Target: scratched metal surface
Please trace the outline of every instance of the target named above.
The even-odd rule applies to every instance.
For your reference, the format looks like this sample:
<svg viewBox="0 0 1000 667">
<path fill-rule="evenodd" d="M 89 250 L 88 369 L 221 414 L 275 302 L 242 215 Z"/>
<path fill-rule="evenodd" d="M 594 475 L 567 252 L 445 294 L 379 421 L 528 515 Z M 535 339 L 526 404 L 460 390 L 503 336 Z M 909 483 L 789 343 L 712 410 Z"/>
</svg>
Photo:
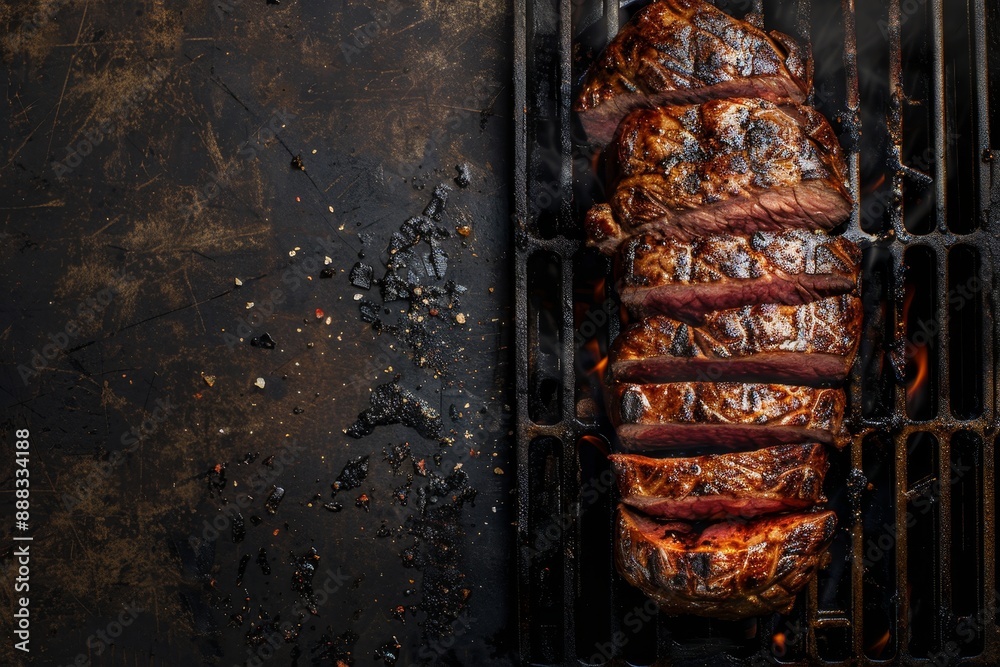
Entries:
<svg viewBox="0 0 1000 667">
<path fill-rule="evenodd" d="M 397 664 L 511 664 L 511 473 L 508 436 L 507 383 L 509 69 L 510 20 L 506 3 L 430 0 L 385 2 L 211 1 L 10 0 L 0 3 L 5 99 L 0 147 L 0 282 L 0 404 L 5 453 L 14 427 L 32 429 L 32 664 L 65 665 L 84 655 L 95 665 L 243 664 L 255 655 L 244 638 L 259 613 L 293 615 L 293 558 L 315 547 L 321 559 L 313 583 L 318 590 L 335 573 L 332 593 L 294 639 L 263 655 L 261 664 L 302 664 L 337 664 L 326 638 L 355 631 L 354 663 L 372 664 L 375 649 L 396 637 L 403 648 Z M 470 288 L 463 304 L 468 323 L 447 330 L 442 345 L 456 356 L 443 375 L 414 365 L 411 351 L 361 322 L 347 273 L 362 249 L 375 268 L 393 230 L 424 208 L 436 183 L 452 181 L 458 163 L 469 164 L 472 184 L 453 191 L 444 225 L 470 225 L 471 236 L 448 239 L 449 278 Z M 420 600 L 423 572 L 404 568 L 399 553 L 414 541 L 401 527 L 417 508 L 390 503 L 391 490 L 402 482 L 382 459 L 382 447 L 405 441 L 428 463 L 440 449 L 443 473 L 460 463 L 479 492 L 475 504 L 461 509 L 460 565 L 472 594 L 451 638 L 430 642 L 422 634 L 423 612 L 399 621 L 391 610 Z M 357 441 L 342 432 L 368 404 L 369 389 L 400 374 L 400 383 L 439 409 L 456 443 L 444 449 L 402 426 L 383 427 Z M 264 511 L 266 492 L 253 494 L 243 542 L 234 543 L 226 521 L 217 540 L 206 527 L 260 477 L 287 490 L 275 516 Z M 3 637 L 10 637 L 13 458 L 6 455 L 0 465 Z M 318 492 L 329 502 L 330 486 L 350 457 L 371 453 L 369 476 L 338 514 L 309 505 Z M 226 341 L 255 310 L 263 316 L 251 334 L 271 333 L 278 345 L 272 350 Z M 128 602 L 144 607 L 107 649 L 89 637 L 110 627 Z M 301 269 L 330 256 L 333 279 Z M 57 354 L 22 376 L 46 344 L 58 345 Z M 122 436 L 146 421 L 147 433 L 133 448 Z M 219 463 L 228 464 L 222 491 L 211 486 Z M 360 490 L 371 494 L 371 512 L 353 507 Z M 265 576 L 256 562 L 259 548 L 266 550 L 272 574 Z M 0 664 L 16 664 L 8 639 L 3 640 Z M 238 562 L 251 555 L 242 587 L 236 585 Z M 286 453 L 290 464 L 263 466 L 266 457 Z M 460 417 L 449 419 L 449 406 L 468 404 Z M 300 154 L 306 171 L 289 165 Z M 78 314 L 91 298 L 90 318 Z M 246 605 L 243 622 L 230 621 Z M 392 535 L 375 536 L 384 523 Z"/>
</svg>

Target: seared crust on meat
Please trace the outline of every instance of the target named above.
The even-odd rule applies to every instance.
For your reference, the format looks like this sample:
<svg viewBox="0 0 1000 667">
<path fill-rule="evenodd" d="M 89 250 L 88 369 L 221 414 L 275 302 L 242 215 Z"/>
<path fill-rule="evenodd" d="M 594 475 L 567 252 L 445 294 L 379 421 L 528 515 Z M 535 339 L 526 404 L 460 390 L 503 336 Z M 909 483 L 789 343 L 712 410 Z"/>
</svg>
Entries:
<svg viewBox="0 0 1000 667">
<path fill-rule="evenodd" d="M 829 511 L 794 513 L 747 520 L 736 520 L 714 523 L 702 530 L 683 522 L 660 523 L 619 505 L 615 546 L 616 565 L 623 577 L 658 603 L 661 611 L 671 614 L 690 614 L 726 619 L 737 619 L 774 612 L 787 613 L 794 606 L 795 597 L 819 567 L 823 554 L 833 537 L 836 524 L 835 514 Z"/>
<path fill-rule="evenodd" d="M 628 237 L 645 232 L 685 239 L 700 235 L 724 233 L 748 235 L 761 230 L 779 232 L 797 228 L 829 230 L 849 216 L 852 202 L 844 183 L 845 165 L 840 144 L 825 118 L 811 108 L 794 105 L 779 106 L 761 99 L 714 100 L 700 105 L 635 110 L 624 119 L 608 152 L 609 200 L 590 209 L 585 220 L 589 243 L 610 255 Z"/>
<path fill-rule="evenodd" d="M 739 96 L 752 96 L 777 101 L 803 102 L 812 86 L 811 63 L 807 54 L 791 37 L 778 32 L 766 33 L 753 25 L 730 16 L 702 0 L 656 0 L 639 12 L 616 36 L 589 69 L 575 106 L 591 141 L 603 144 L 608 141 L 622 117 L 633 107 L 702 102 L 711 99 Z"/>
<path fill-rule="evenodd" d="M 846 378 L 859 347 L 862 310 L 859 297 L 844 294 L 797 306 L 762 304 L 710 313 L 701 326 L 695 327 L 665 316 L 648 317 L 626 328 L 612 344 L 609 356 L 610 377 L 614 380 L 641 383 L 688 381 L 750 381 L 815 386 L 831 386 Z"/>
<path fill-rule="evenodd" d="M 719 382 L 679 382 L 660 384 L 616 383 L 608 391 L 608 411 L 619 437 L 619 445 L 630 451 L 641 451 L 711 446 L 736 450 L 783 443 L 820 442 L 843 447 L 847 439 L 843 424 L 846 398 L 843 390 L 772 384 Z"/>
<path fill-rule="evenodd" d="M 685 240 L 660 237 L 650 234 L 632 238 L 622 244 L 616 257 L 619 296 L 633 315 L 665 314 L 690 323 L 697 323 L 710 311 L 764 303 L 796 305 L 843 293 L 857 294 L 859 289 L 861 251 L 855 243 L 847 239 L 804 230 L 791 230 L 784 232 L 758 232 L 750 236 L 716 235 Z"/>
<path fill-rule="evenodd" d="M 649 515 L 664 519 L 699 520 L 733 517 L 750 517 L 783 511 L 804 509 L 826 500 L 822 491 L 823 479 L 829 466 L 824 446 L 817 442 L 797 445 L 783 445 L 746 452 L 683 458 L 651 458 L 637 455 L 613 454 L 610 458 L 617 477 L 621 498 L 624 503 Z"/>
</svg>

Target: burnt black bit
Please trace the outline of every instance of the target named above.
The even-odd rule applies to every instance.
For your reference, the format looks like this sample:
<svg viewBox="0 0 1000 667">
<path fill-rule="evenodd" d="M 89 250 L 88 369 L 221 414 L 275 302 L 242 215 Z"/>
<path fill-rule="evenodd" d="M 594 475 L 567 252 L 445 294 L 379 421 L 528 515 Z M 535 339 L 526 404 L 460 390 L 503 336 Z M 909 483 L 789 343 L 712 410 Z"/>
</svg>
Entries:
<svg viewBox="0 0 1000 667">
<path fill-rule="evenodd" d="M 369 467 L 369 455 L 362 455 L 353 459 L 346 464 L 332 485 L 334 493 L 344 490 L 349 490 L 359 487 L 367 476 Z"/>
<path fill-rule="evenodd" d="M 261 547 L 258 552 L 256 561 L 262 572 L 266 576 L 271 575 L 271 569 L 265 548 Z"/>
<path fill-rule="evenodd" d="M 300 154 L 293 157 L 290 164 L 291 168 L 297 170 L 302 171 L 306 170 L 304 162 Z M 277 1 L 268 0 L 268 4 L 277 4 Z"/>
<path fill-rule="evenodd" d="M 293 414 L 298 415 L 303 413 L 305 411 L 300 407 L 297 406 L 293 408 Z"/>
<path fill-rule="evenodd" d="M 644 402 L 641 396 L 636 392 L 630 390 L 625 392 L 621 400 L 620 409 L 620 415 L 623 422 L 632 424 L 639 422 L 644 412 Z"/>
<path fill-rule="evenodd" d="M 381 659 L 387 667 L 395 667 L 399 657 L 401 646 L 394 635 L 391 641 L 383 643 L 374 653 L 374 659 L 377 660 Z"/>
<path fill-rule="evenodd" d="M 328 627 L 326 631 L 320 638 L 319 643 L 312 648 L 314 664 L 324 664 L 333 665 L 337 667 L 350 666 L 354 665 L 353 649 L 360 636 L 351 630 L 346 631 L 338 636 L 333 636 L 332 629 Z"/>
<path fill-rule="evenodd" d="M 370 512 L 370 497 L 366 493 L 362 493 L 355 501 L 355 506 L 360 509 L 362 509 L 366 512 Z"/>
<path fill-rule="evenodd" d="M 267 0 L 267 4 L 270 5 L 280 5 L 280 0 Z"/>
<path fill-rule="evenodd" d="M 220 494 L 226 487 L 226 463 L 218 463 L 205 474 L 208 480 L 209 490 Z"/>
<path fill-rule="evenodd" d="M 320 557 L 315 548 L 311 547 L 307 553 L 294 559 L 295 568 L 292 578 L 292 590 L 300 594 L 305 608 L 314 616 L 318 614 L 318 604 L 313 589 L 312 583 Z"/>
<path fill-rule="evenodd" d="M 374 276 L 374 270 L 372 266 L 362 262 L 356 262 L 349 273 L 349 279 L 352 285 L 359 288 L 367 290 L 371 288 Z"/>
<path fill-rule="evenodd" d="M 408 503 L 409 494 L 411 490 L 413 481 L 413 475 L 408 473 L 406 482 L 405 484 L 394 489 L 392 497 L 392 503 L 402 506 L 406 506 Z"/>
<path fill-rule="evenodd" d="M 463 163 L 455 166 L 456 171 L 457 169 L 458 175 L 454 178 L 454 182 L 461 188 L 466 188 L 471 182 L 470 168 L 467 164 Z"/>
<path fill-rule="evenodd" d="M 449 196 L 452 191 L 451 187 L 443 183 L 435 187 L 430 201 L 423 211 L 423 215 L 435 221 L 441 221 Z"/>
<path fill-rule="evenodd" d="M 381 281 L 380 286 L 380 293 L 384 303 L 389 303 L 402 300 L 409 300 L 412 296 L 412 290 L 411 285 L 397 275 L 388 272 Z"/>
<path fill-rule="evenodd" d="M 249 464 L 254 462 L 258 458 L 260 454 L 259 452 L 247 452 L 244 457 L 242 463 L 249 465 Z"/>
<path fill-rule="evenodd" d="M 262 465 L 272 468 L 275 460 L 275 455 L 270 455 L 262 461 Z"/>
<path fill-rule="evenodd" d="M 237 544 L 243 542 L 246 535 L 246 529 L 244 517 L 240 512 L 236 512 L 232 522 L 232 541 Z"/>
<path fill-rule="evenodd" d="M 432 273 L 439 280 L 444 278 L 446 274 L 448 265 L 448 255 L 443 249 L 435 244 L 428 255 L 425 263 L 427 264 L 429 269 L 428 273 Z"/>
<path fill-rule="evenodd" d="M 270 494 L 265 502 L 265 508 L 268 513 L 272 515 L 276 514 L 278 507 L 285 495 L 285 490 L 279 486 L 273 486 Z"/>
<path fill-rule="evenodd" d="M 259 619 L 252 622 L 250 627 L 245 635 L 245 642 L 247 646 L 254 647 L 259 647 L 270 641 L 274 636 L 280 636 L 280 617 L 277 616 L 272 619 L 265 609 L 261 609 Z"/>
<path fill-rule="evenodd" d="M 342 511 L 343 507 L 343 504 L 338 502 L 331 502 L 323 504 L 323 508 L 328 511 L 336 513 Z"/>
<path fill-rule="evenodd" d="M 411 454 L 410 445 L 407 441 L 400 444 L 389 445 L 387 448 L 383 448 L 383 460 L 387 461 L 392 468 L 394 476 L 402 473 L 402 466 L 406 461 L 411 459 Z"/>
<path fill-rule="evenodd" d="M 244 554 L 241 558 L 238 567 L 236 582 L 237 587 L 241 586 L 244 578 L 247 566 L 251 559 L 250 554 Z"/>
<path fill-rule="evenodd" d="M 260 524 L 264 521 L 263 520 L 260 516 L 256 515 L 251 515 L 250 520 L 251 524 L 256 527 L 257 526 L 262 525 Z"/>
<path fill-rule="evenodd" d="M 379 313 L 380 306 L 371 301 L 363 299 L 359 302 L 359 310 L 362 321 L 375 325 L 380 322 Z"/>
<path fill-rule="evenodd" d="M 390 537 L 391 531 L 385 523 L 383 522 L 377 530 L 375 535 L 380 538 Z"/>
<path fill-rule="evenodd" d="M 334 274 L 335 274 L 334 269 L 330 268 L 331 267 L 326 267 L 320 271 L 319 277 L 322 279 L 329 279 L 333 278 Z"/>
<path fill-rule="evenodd" d="M 461 514 L 465 503 L 474 501 L 477 491 L 471 485 L 467 474 L 459 468 L 445 477 L 433 472 L 429 473 L 430 484 L 418 490 L 418 513 L 407 518 L 406 525 L 408 531 L 415 539 L 415 544 L 401 553 L 404 566 L 418 567 L 423 571 L 421 600 L 418 606 L 427 616 L 423 630 L 426 639 L 439 639 L 454 634 L 454 623 L 461 618 L 472 590 L 465 584 L 465 575 L 460 569 L 463 557 L 464 532 Z"/>
<path fill-rule="evenodd" d="M 258 347 L 265 349 L 273 349 L 276 347 L 276 343 L 269 333 L 265 332 L 261 336 L 252 338 L 250 342 L 251 346 Z"/>
<path fill-rule="evenodd" d="M 444 428 L 440 416 L 431 406 L 394 382 L 381 385 L 373 389 L 370 399 L 370 408 L 359 414 L 357 421 L 344 432 L 351 437 L 358 438 L 371 434 L 375 427 L 399 423 L 415 429 L 422 436 L 431 439 L 439 439 Z"/>
</svg>

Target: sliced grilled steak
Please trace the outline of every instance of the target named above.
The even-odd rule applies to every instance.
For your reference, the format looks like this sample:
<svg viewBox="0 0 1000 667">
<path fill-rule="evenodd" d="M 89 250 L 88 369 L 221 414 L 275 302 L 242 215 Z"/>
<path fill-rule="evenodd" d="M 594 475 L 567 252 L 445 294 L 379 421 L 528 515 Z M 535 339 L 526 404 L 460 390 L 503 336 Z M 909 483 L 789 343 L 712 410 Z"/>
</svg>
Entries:
<svg viewBox="0 0 1000 667">
<path fill-rule="evenodd" d="M 607 203 L 597 204 L 589 210 L 585 222 L 589 242 L 610 255 L 625 238 L 648 231 L 676 238 L 722 233 L 748 235 L 758 231 L 783 231 L 795 228 L 827 230 L 842 222 L 850 213 L 852 202 L 844 184 L 843 154 L 835 134 L 823 116 L 808 106 L 778 106 L 760 99 L 713 100 L 700 105 L 635 110 L 624 119 L 607 154 L 610 195 Z"/>
<path fill-rule="evenodd" d="M 810 91 L 812 74 L 808 56 L 791 37 L 777 32 L 766 34 L 758 28 L 730 16 L 701 0 L 658 0 L 640 11 L 616 36 L 590 68 L 575 106 L 590 140 L 602 144 L 609 142 L 622 117 L 635 107 L 686 104 L 727 97 L 758 97 L 776 101 L 802 102 Z"/>
<path fill-rule="evenodd" d="M 694 327 L 662 315 L 646 318 L 626 328 L 614 342 L 609 353 L 610 376 L 615 381 L 646 383 L 689 381 L 744 381 L 832 387 L 847 376 L 859 345 L 862 311 L 858 296 L 841 295 L 798 306 L 763 304 L 715 312 L 706 317 L 704 324 Z"/>
<path fill-rule="evenodd" d="M 622 502 L 649 515 L 664 519 L 697 520 L 748 517 L 791 510 L 800 510 L 826 501 L 821 488 L 828 464 L 824 445 L 811 443 L 798 445 L 784 445 L 746 452 L 687 458 L 669 458 L 657 459 L 634 455 L 616 454 L 610 456 L 617 477 Z"/>
<path fill-rule="evenodd" d="M 847 239 L 803 230 L 794 230 L 781 233 L 758 232 L 749 237 L 725 235 L 695 238 L 689 241 L 658 237 L 648 234 L 630 239 L 620 247 L 617 259 L 618 291 L 623 302 L 635 316 L 665 314 L 688 323 L 699 323 L 707 312 L 761 303 L 802 304 L 829 296 L 858 292 L 861 254 L 856 244 Z"/>
<path fill-rule="evenodd" d="M 614 384 L 609 391 L 609 416 L 615 425 L 621 447 L 629 451 L 672 450 L 693 450 L 710 451 L 741 450 L 786 443 L 818 442 L 842 446 L 847 443 L 843 425 L 846 396 L 842 390 L 771 384 L 747 384 L 724 382 L 680 382 L 664 384 Z"/>
<path fill-rule="evenodd" d="M 617 569 L 627 581 L 659 603 L 661 611 L 671 614 L 691 614 L 726 619 L 737 619 L 774 612 L 786 613 L 791 610 L 797 593 L 803 588 L 819 566 L 822 555 L 833 537 L 836 524 L 835 513 L 828 511 L 787 514 L 750 520 L 722 521 L 698 531 L 692 524 L 680 522 L 660 523 L 619 505 L 615 550 Z"/>
</svg>

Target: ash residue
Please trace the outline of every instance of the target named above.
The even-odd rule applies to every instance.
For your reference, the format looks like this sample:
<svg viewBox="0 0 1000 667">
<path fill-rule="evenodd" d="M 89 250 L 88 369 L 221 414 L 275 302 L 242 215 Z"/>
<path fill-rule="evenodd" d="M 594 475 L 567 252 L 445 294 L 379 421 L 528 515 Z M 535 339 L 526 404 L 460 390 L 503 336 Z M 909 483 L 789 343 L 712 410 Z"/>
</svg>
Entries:
<svg viewBox="0 0 1000 667">
<path fill-rule="evenodd" d="M 400 444 L 390 445 L 386 448 L 383 448 L 383 459 L 389 463 L 393 470 L 393 474 L 398 475 L 402 473 L 402 468 L 404 463 L 411 460 L 411 451 L 409 442 L 405 442 Z"/>
<path fill-rule="evenodd" d="M 387 667 L 394 667 L 398 660 L 401 646 L 395 636 L 390 641 L 384 643 L 375 651 L 373 656 L 375 660 L 382 660 Z"/>
<path fill-rule="evenodd" d="M 420 568 L 423 572 L 422 593 L 418 608 L 425 613 L 424 634 L 427 639 L 438 639 L 451 635 L 454 631 L 453 624 L 466 608 L 471 591 L 465 584 L 465 574 L 459 569 L 463 558 L 465 533 L 461 525 L 462 507 L 467 502 L 473 502 L 477 492 L 470 484 L 468 476 L 462 469 L 457 469 L 445 477 L 433 472 L 429 473 L 430 484 L 417 490 L 418 513 L 407 518 L 406 529 L 415 539 L 414 545 L 404 550 L 401 555 L 404 566 Z"/>
<path fill-rule="evenodd" d="M 344 431 L 348 436 L 359 438 L 371 434 L 375 427 L 399 423 L 415 429 L 420 435 L 430 439 L 437 439 L 441 437 L 443 426 L 440 415 L 424 401 L 394 382 L 381 385 L 373 389 L 370 401 L 370 408 L 359 414 L 357 421 Z"/>
<path fill-rule="evenodd" d="M 442 243 L 452 237 L 450 231 L 441 222 L 444 218 L 452 188 L 443 183 L 436 187 L 422 214 L 407 219 L 391 237 L 386 251 L 385 272 L 382 278 L 373 281 L 373 268 L 359 262 L 352 270 L 349 277 L 352 284 L 365 289 L 372 284 L 378 284 L 381 304 L 369 299 L 360 300 L 358 306 L 361 320 L 372 325 L 374 331 L 391 333 L 407 346 L 417 367 L 429 367 L 443 374 L 450 363 L 461 358 L 443 338 L 443 333 L 465 322 L 465 316 L 461 311 L 461 297 L 468 288 L 446 279 L 451 258 Z M 384 320 L 385 315 L 394 312 L 385 306 L 400 301 L 408 302 L 407 311 L 391 323 Z"/>
<path fill-rule="evenodd" d="M 362 455 L 350 461 L 346 464 L 332 485 L 334 493 L 344 490 L 349 490 L 359 487 L 368 475 L 369 463 L 369 455 Z"/>
<path fill-rule="evenodd" d="M 314 616 L 318 614 L 318 604 L 313 589 L 312 583 L 320 557 L 315 548 L 311 548 L 306 554 L 296 558 L 294 563 L 295 567 L 292 578 L 292 589 L 301 595 L 303 605 Z"/>
</svg>

